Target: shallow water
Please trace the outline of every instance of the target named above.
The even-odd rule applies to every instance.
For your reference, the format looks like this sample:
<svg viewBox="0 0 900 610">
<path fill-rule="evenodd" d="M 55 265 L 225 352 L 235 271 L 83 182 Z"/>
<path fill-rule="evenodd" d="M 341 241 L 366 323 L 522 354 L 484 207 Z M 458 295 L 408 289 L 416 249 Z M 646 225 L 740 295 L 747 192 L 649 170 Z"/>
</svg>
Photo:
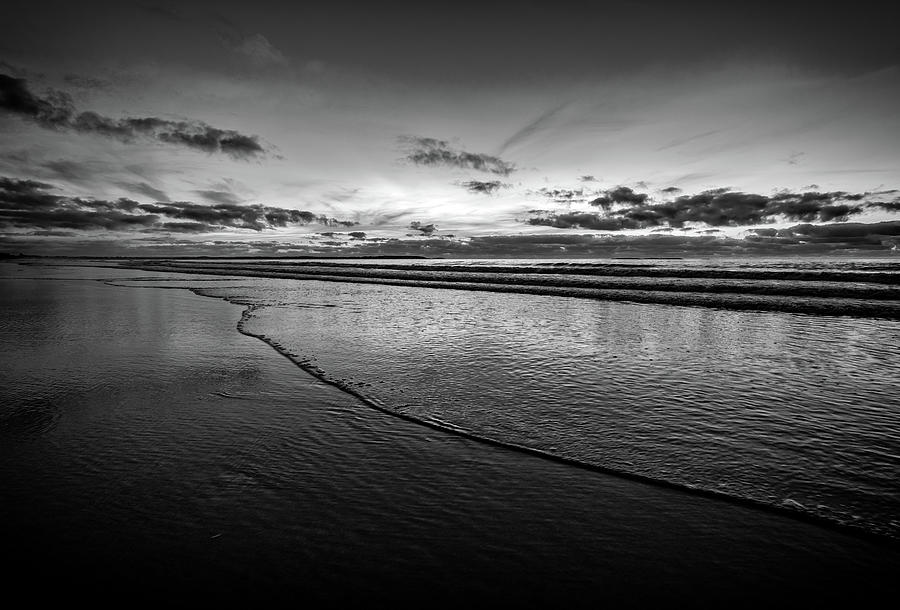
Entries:
<svg viewBox="0 0 900 610">
<path fill-rule="evenodd" d="M 163 263 L 161 267 L 253 273 L 257 279 L 230 280 L 231 288 L 196 284 L 198 292 L 254 307 L 243 329 L 264 338 L 303 366 L 389 410 L 507 444 L 529 448 L 601 468 L 753 502 L 900 539 L 900 412 L 895 408 L 900 396 L 900 321 L 880 316 L 846 315 L 843 288 L 879 294 L 861 301 L 860 307 L 900 308 L 892 285 L 898 274 L 895 261 L 824 262 L 758 261 L 707 264 L 679 261 L 604 264 L 520 262 L 373 262 L 271 261 Z M 764 279 L 741 279 L 777 294 L 759 298 L 807 301 L 787 294 L 798 287 L 827 294 L 821 310 L 843 315 L 801 314 L 788 311 L 692 306 L 443 288 L 454 283 L 443 275 L 438 288 L 425 268 L 465 268 L 468 274 L 515 278 L 539 268 L 593 269 L 604 278 L 633 283 L 634 278 L 612 276 L 624 269 L 647 276 L 659 272 L 675 294 L 696 291 L 698 281 L 715 283 L 747 272 Z M 351 274 L 352 282 L 257 278 L 278 268 L 293 273 L 311 268 Z M 416 286 L 371 284 L 373 271 L 417 275 Z M 847 282 L 869 274 L 878 282 Z M 783 274 L 803 279 L 773 280 Z M 658 295 L 646 286 L 640 292 Z"/>
<path fill-rule="evenodd" d="M 677 464 L 696 430 L 675 425 L 674 407 L 627 405 L 622 393 L 652 394 L 652 380 L 678 377 L 652 366 L 675 363 L 662 340 L 688 342 L 697 332 L 672 328 L 679 315 L 653 327 L 621 316 L 622 304 L 547 297 L 261 279 L 196 277 L 101 269 L 16 269 L 11 276 L 49 278 L 3 280 L 0 331 L 0 478 L 4 492 L 0 513 L 8 555 L 17 558 L 11 578 L 51 580 L 69 592 L 141 590 L 149 597 L 190 590 L 212 599 L 281 597 L 325 602 L 427 599 L 514 600 L 523 605 L 605 601 L 624 606 L 681 598 L 703 604 L 752 605 L 786 592 L 809 600 L 876 590 L 897 594 L 892 577 L 900 563 L 896 549 L 789 518 L 584 470 L 432 430 L 370 409 L 359 400 L 307 375 L 264 343 L 234 330 L 244 307 L 161 287 L 193 286 L 260 304 L 245 321 L 245 330 L 267 331 L 299 360 L 313 351 L 321 374 L 419 417 L 429 405 L 447 408 L 439 417 L 473 418 L 493 434 L 518 435 L 562 452 L 566 438 L 580 440 L 573 448 L 616 456 L 630 438 L 654 435 L 654 420 L 677 432 L 663 459 L 650 459 L 648 468 Z M 612 369 L 592 356 L 609 339 L 629 348 L 613 355 L 642 361 L 645 375 L 630 378 L 625 364 Z M 533 347 L 551 337 L 575 350 L 564 355 L 595 377 L 560 367 L 549 349 Z M 716 349 L 724 367 L 742 356 L 742 341 L 721 342 Z M 721 421 L 744 418 L 747 427 L 790 414 L 771 409 L 763 418 L 732 410 Z M 75 278 L 81 274 L 125 284 L 155 284 L 154 288 L 119 287 Z M 571 385 L 571 395 L 542 389 L 547 379 Z M 716 311 L 693 308 L 700 329 Z M 515 425 L 520 417 L 530 417 L 545 429 Z M 724 322 L 709 332 L 743 334 Z M 603 379 L 609 400 L 590 389 Z M 603 323 L 611 308 L 620 315 L 618 324 Z M 478 405 L 489 385 L 491 405 Z M 645 455 L 622 453 L 633 464 Z M 683 391 L 674 381 L 666 395 Z M 340 362 L 358 376 L 343 375 Z M 421 322 L 440 319 L 439 329 Z M 565 321 L 571 337 L 558 332 Z"/>
</svg>

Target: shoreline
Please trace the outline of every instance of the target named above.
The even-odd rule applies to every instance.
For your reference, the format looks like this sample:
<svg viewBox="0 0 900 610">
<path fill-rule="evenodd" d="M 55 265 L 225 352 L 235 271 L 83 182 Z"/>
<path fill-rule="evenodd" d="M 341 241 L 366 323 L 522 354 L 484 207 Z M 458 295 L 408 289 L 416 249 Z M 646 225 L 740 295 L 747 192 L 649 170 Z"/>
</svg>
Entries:
<svg viewBox="0 0 900 610">
<path fill-rule="evenodd" d="M 249 316 L 260 307 L 246 306 L 241 318 L 237 324 L 237 330 L 244 335 L 258 339 L 306 373 L 352 396 L 370 408 L 382 413 L 435 430 L 469 439 L 474 441 L 582 469 L 657 487 L 664 488 L 778 515 L 848 534 L 892 548 L 900 549 L 900 539 L 859 528 L 851 524 L 832 520 L 786 505 L 780 506 L 698 487 L 690 486 L 586 462 L 527 446 L 499 440 L 443 422 L 418 417 L 389 408 L 380 404 L 348 384 L 331 378 L 319 369 L 305 364 L 266 335 L 260 335 L 246 330 L 245 323 Z M 207 297 L 192 289 L 187 289 L 199 296 Z"/>
<path fill-rule="evenodd" d="M 309 401 L 299 404 L 291 391 L 282 399 L 265 399 L 241 425 L 251 431 L 275 414 L 294 425 L 277 433 L 285 448 L 259 462 L 260 476 L 268 479 L 276 457 L 287 468 L 276 487 L 266 487 L 267 507 L 240 529 L 258 533 L 231 547 L 235 569 L 249 570 L 254 586 L 240 587 L 239 596 L 294 594 L 310 586 L 331 601 L 348 597 L 356 601 L 391 602 L 426 592 L 441 592 L 455 599 L 522 599 L 525 606 L 560 600 L 607 601 L 638 606 L 652 599 L 714 605 L 722 602 L 743 605 L 785 594 L 821 599 L 854 594 L 856 584 L 896 592 L 897 586 L 887 579 L 900 557 L 894 550 L 853 535 L 757 510 L 609 476 L 449 434 L 430 435 L 424 426 L 345 401 L 345 407 L 325 407 Z M 246 343 L 246 354 L 258 353 L 266 372 L 252 384 L 277 383 L 285 388 L 295 387 L 297 363 L 272 357 L 272 345 L 236 330 L 234 319 L 190 350 L 200 360 L 206 347 L 221 344 L 221 331 L 252 340 L 262 352 Z M 207 544 L 234 540 L 234 526 L 223 537 L 146 551 L 144 558 L 192 558 L 208 568 L 209 584 L 222 582 L 221 564 L 208 564 Z M 277 566 L 288 558 L 301 571 L 324 561 L 344 580 L 345 592 L 334 590 L 337 582 L 325 572 L 292 585 L 287 579 L 267 590 L 261 583 L 296 573 Z M 159 301 L 192 304 L 197 314 L 222 299 L 146 286 L 156 292 L 189 296 Z M 193 431 L 201 440 L 228 431 L 230 425 L 218 407 L 207 416 L 217 427 Z M 235 405 L 242 410 L 257 404 L 253 397 L 217 398 L 210 405 Z M 234 436 L 238 455 L 253 448 L 250 432 Z M 90 283 L 97 290 L 123 291 L 122 299 L 134 288 Z M 296 387 L 306 394 L 319 383 L 314 376 Z M 272 557 L 262 565 L 250 566 L 247 557 Z M 183 471 L 197 458 L 193 451 L 185 451 Z M 125 549 L 125 568 L 140 560 Z M 184 395 L 182 409 L 200 406 Z M 127 390 L 142 405 L 139 386 Z M 226 302 L 231 313 L 247 308 Z M 304 518 L 294 514 L 298 508 L 312 512 Z M 216 595 L 203 587 L 190 593 Z M 97 522 L 104 540 L 108 526 Z M 203 514 L 211 507 L 196 499 Z M 247 382 L 236 379 L 237 387 L 247 389 Z M 379 569 L 368 561 L 388 562 Z M 68 426 L 65 412 L 58 426 Z M 172 574 L 162 566 L 156 575 Z M 347 528 L 360 533 L 346 538 Z M 151 525 L 162 515 L 152 512 Z M 187 584 L 176 577 L 173 587 Z M 254 497 L 240 494 L 243 503 Z M 287 541 L 306 541 L 297 547 Z"/>
</svg>

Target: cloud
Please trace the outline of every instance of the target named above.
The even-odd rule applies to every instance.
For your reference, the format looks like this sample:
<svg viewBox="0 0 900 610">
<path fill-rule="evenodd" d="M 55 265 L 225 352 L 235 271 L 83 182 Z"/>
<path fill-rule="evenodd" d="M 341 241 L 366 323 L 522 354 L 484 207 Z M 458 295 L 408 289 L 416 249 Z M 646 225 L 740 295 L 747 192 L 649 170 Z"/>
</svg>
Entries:
<svg viewBox="0 0 900 610">
<path fill-rule="evenodd" d="M 887 202 L 881 201 L 871 203 L 870 206 L 875 208 L 879 208 L 889 212 L 900 212 L 900 198 Z"/>
<path fill-rule="evenodd" d="M 618 226 L 612 220 L 619 219 L 618 227 L 642 229 L 660 227 L 684 228 L 688 222 L 714 227 L 733 226 L 749 226 L 774 222 L 780 219 L 807 222 L 846 221 L 849 217 L 876 206 L 891 212 L 897 209 L 896 202 L 866 202 L 871 194 L 853 194 L 841 191 L 829 192 L 782 192 L 772 195 L 764 195 L 731 191 L 725 188 L 709 190 L 693 195 L 682 195 L 670 200 L 654 202 L 647 193 L 638 193 L 627 187 L 621 186 L 607 191 L 587 203 L 602 208 L 602 212 L 593 213 L 545 214 L 528 222 L 553 226 L 579 226 L 585 228 Z M 584 201 L 582 190 L 542 189 L 538 191 L 555 201 L 568 203 Z M 671 186 L 662 192 L 673 194 L 680 191 Z"/>
<path fill-rule="evenodd" d="M 143 195 L 152 199 L 158 202 L 168 202 L 171 200 L 165 192 L 154 187 L 145 182 L 134 183 L 126 182 L 118 182 L 118 186 L 135 193 Z"/>
<path fill-rule="evenodd" d="M 146 213 L 158 215 L 180 220 L 185 220 L 203 223 L 220 228 L 224 227 L 246 229 L 257 231 L 279 227 L 307 224 L 321 219 L 312 212 L 269 207 L 257 204 L 247 206 L 230 203 L 207 205 L 190 202 L 173 202 L 169 203 L 139 204 L 139 208 Z M 328 219 L 321 218 L 326 224 Z"/>
<path fill-rule="evenodd" d="M 467 189 L 470 193 L 492 194 L 500 188 L 508 186 L 498 181 L 483 181 L 471 180 L 460 184 L 460 185 Z"/>
<path fill-rule="evenodd" d="M 432 166 L 441 166 L 465 169 L 469 169 L 506 176 L 516 170 L 516 166 L 495 156 L 479 153 L 473 153 L 453 149 L 447 141 L 424 137 L 400 136 L 398 141 L 407 148 L 407 153 L 404 159 L 417 165 Z"/>
<path fill-rule="evenodd" d="M 582 182 L 595 182 L 598 180 L 592 175 L 583 175 L 578 178 Z"/>
<path fill-rule="evenodd" d="M 424 235 L 430 236 L 438 229 L 434 224 L 423 225 L 420 221 L 414 221 L 409 224 L 408 228 L 420 231 Z"/>
<path fill-rule="evenodd" d="M 245 60 L 252 66 L 256 68 L 263 68 L 277 66 L 287 66 L 288 62 L 286 57 L 276 48 L 271 44 L 265 36 L 257 33 L 243 39 L 234 49 L 235 53 Z"/>
<path fill-rule="evenodd" d="M 51 91 L 44 97 L 35 96 L 28 88 L 25 80 L 0 73 L 0 111 L 19 116 L 48 129 L 94 134 L 128 143 L 143 139 L 181 146 L 209 153 L 222 153 L 238 160 L 264 156 L 266 152 L 259 142 L 258 136 L 249 136 L 236 131 L 216 128 L 201 121 L 176 121 L 154 117 L 112 119 L 91 111 L 77 113 L 70 97 L 63 92 Z"/>
<path fill-rule="evenodd" d="M 599 212 L 530 210 L 531 217 L 525 221 L 530 225 L 609 231 L 633 229 L 654 230 L 669 228 L 686 230 L 692 227 L 735 227 L 761 225 L 780 221 L 821 222 L 845 222 L 851 217 L 868 210 L 879 209 L 891 212 L 900 211 L 900 198 L 888 201 L 871 199 L 894 194 L 895 190 L 872 193 L 825 192 L 811 191 L 797 193 L 784 191 L 769 195 L 738 192 L 723 188 L 705 191 L 698 194 L 678 196 L 670 200 L 655 202 L 645 193 L 638 193 L 627 187 L 619 186 L 588 202 L 603 209 Z M 582 190 L 554 189 L 540 189 L 540 193 L 559 203 L 585 202 Z M 678 189 L 665 189 L 672 194 Z"/>
<path fill-rule="evenodd" d="M 194 192 L 209 201 L 226 204 L 237 204 L 241 202 L 241 199 L 236 195 L 230 191 L 212 190 L 195 190 Z"/>
<path fill-rule="evenodd" d="M 539 226 L 548 226 L 558 228 L 575 228 L 606 231 L 619 231 L 619 230 L 640 228 L 640 224 L 635 221 L 621 218 L 605 217 L 595 213 L 573 212 L 571 213 L 551 213 L 547 215 L 534 217 L 528 220 L 528 224 Z"/>
<path fill-rule="evenodd" d="M 558 233 L 548 234 L 492 235 L 456 239 L 445 236 L 417 236 L 409 239 L 385 238 L 353 239 L 329 239 L 307 244 L 281 240 L 217 240 L 189 241 L 174 236 L 210 230 L 199 223 L 160 221 L 161 233 L 144 237 L 148 230 L 138 227 L 136 240 L 89 239 L 86 235 L 60 229 L 39 229 L 23 234 L 0 233 L 0 250 L 48 254 L 133 255 L 138 251 L 144 256 L 180 256 L 195 255 L 243 256 L 309 255 L 339 252 L 344 256 L 376 256 L 421 255 L 454 258 L 526 257 L 530 258 L 579 257 L 604 257 L 797 256 L 818 256 L 828 254 L 885 254 L 900 243 L 900 221 L 873 224 L 853 223 L 814 226 L 798 225 L 789 229 L 762 229 L 768 236 L 752 234 L 743 239 L 709 235 L 611 235 Z M 342 234 L 323 232 L 322 237 L 335 237 Z"/>
<path fill-rule="evenodd" d="M 774 243 L 809 244 L 826 244 L 832 246 L 854 247 L 886 245 L 886 242 L 894 243 L 900 239 L 900 221 L 887 221 L 875 223 L 850 223 L 819 225 L 814 225 L 806 223 L 783 229 L 772 229 L 766 228 L 752 229 L 748 239 L 756 241 L 770 241 Z"/>
<path fill-rule="evenodd" d="M 556 116 L 565 108 L 570 104 L 565 103 L 553 108 L 547 110 L 538 117 L 521 128 L 501 145 L 500 152 L 504 152 L 510 147 L 528 139 L 534 134 L 542 129 L 546 129 Z"/>
<path fill-rule="evenodd" d="M 137 228 L 154 231 L 205 232 L 227 229 L 247 229 L 256 231 L 317 223 L 327 225 L 353 226 L 354 222 L 332 218 L 307 211 L 265 206 L 260 204 L 244 205 L 225 203 L 206 205 L 190 202 L 170 202 L 142 203 L 126 198 L 107 200 L 64 196 L 53 193 L 53 185 L 31 180 L 22 180 L 0 177 L 0 230 L 52 230 L 61 229 L 84 230 L 127 230 Z"/>
<path fill-rule="evenodd" d="M 151 231 L 158 231 L 182 233 L 202 233 L 215 232 L 222 227 L 206 223 L 188 222 L 161 222 Z"/>
<path fill-rule="evenodd" d="M 608 210 L 613 204 L 621 203 L 630 204 L 643 204 L 647 201 L 649 196 L 643 193 L 637 193 L 630 188 L 624 186 L 620 186 L 613 189 L 606 191 L 604 195 L 591 201 L 590 204 L 601 207 Z"/>
<path fill-rule="evenodd" d="M 68 74 L 64 76 L 65 83 L 77 88 L 94 90 L 107 88 L 111 86 L 111 81 L 82 75 L 72 74 Z"/>
<path fill-rule="evenodd" d="M 558 203 L 564 203 L 581 202 L 585 201 L 586 193 L 584 189 L 552 188 L 543 187 L 534 192 Z"/>
<path fill-rule="evenodd" d="M 27 88 L 25 79 L 15 78 L 5 74 L 0 74 L 0 110 L 13 114 L 17 114 L 34 121 L 44 127 L 54 129 L 69 127 L 74 113 L 73 105 L 69 96 L 60 92 L 51 92 L 47 98 L 41 98 L 33 95 Z"/>
<path fill-rule="evenodd" d="M 820 193 L 816 192 L 797 193 L 785 192 L 771 196 L 731 191 L 724 189 L 715 189 L 692 195 L 680 196 L 671 201 L 658 204 L 645 203 L 613 212 L 617 215 L 640 222 L 647 226 L 656 226 L 664 223 L 677 228 L 683 227 L 688 222 L 705 224 L 713 227 L 758 225 L 773 222 L 780 218 L 810 222 L 817 221 L 824 222 L 846 220 L 849 216 L 863 211 L 863 206 L 850 203 L 864 197 L 843 192 Z"/>
<path fill-rule="evenodd" d="M 49 171 L 53 177 L 60 178 L 75 183 L 83 183 L 91 181 L 97 172 L 97 167 L 92 164 L 75 161 L 68 159 L 56 159 L 58 160 L 48 161 L 40 164 L 41 167 Z"/>
</svg>

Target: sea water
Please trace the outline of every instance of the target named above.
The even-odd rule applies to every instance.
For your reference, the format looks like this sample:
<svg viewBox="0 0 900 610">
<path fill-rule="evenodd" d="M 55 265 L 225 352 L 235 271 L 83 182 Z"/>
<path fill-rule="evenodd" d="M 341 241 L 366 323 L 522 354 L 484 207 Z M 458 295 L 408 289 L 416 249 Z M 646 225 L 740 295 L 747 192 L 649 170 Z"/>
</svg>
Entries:
<svg viewBox="0 0 900 610">
<path fill-rule="evenodd" d="M 782 510 L 894 539 L 900 537 L 900 265 L 895 259 L 842 261 L 773 260 L 651 261 L 160 261 L 137 263 L 147 269 L 209 273 L 205 282 L 185 282 L 199 293 L 248 306 L 242 331 L 265 340 L 307 370 L 389 412 L 470 436 L 624 475 Z M 248 275 L 246 279 L 215 280 L 216 274 Z"/>
<path fill-rule="evenodd" d="M 790 468 L 787 458 L 775 459 L 780 437 L 800 455 L 818 443 L 838 448 L 837 408 L 820 410 L 763 381 L 700 380 L 677 373 L 709 348 L 717 355 L 701 358 L 726 371 L 753 360 L 731 315 L 750 316 L 749 311 L 608 302 L 567 297 L 382 285 L 83 267 L 4 265 L 0 294 L 0 520 L 9 579 L 34 596 L 118 599 L 138 591 L 144 600 L 296 600 L 320 603 L 407 603 L 415 599 L 500 602 L 531 606 L 613 603 L 623 608 L 667 601 L 751 607 L 775 599 L 858 601 L 876 593 L 896 595 L 897 552 L 882 526 L 892 500 L 891 483 L 881 480 L 865 503 L 854 489 L 869 482 L 868 474 L 849 475 L 845 493 L 868 517 L 846 532 L 794 519 L 807 505 L 786 515 L 721 500 L 772 488 L 758 473 Z M 863 454 L 896 430 L 890 407 L 868 404 L 863 413 L 882 418 L 880 430 L 858 418 Z M 698 406 L 677 397 L 700 386 L 712 395 L 771 395 L 771 404 Z M 816 333 L 799 333 L 806 319 L 790 314 L 780 336 L 799 334 L 779 358 L 784 362 L 817 344 Z M 793 410 L 802 407 L 820 439 L 778 430 Z M 712 476 L 733 486 L 713 498 L 682 491 Z M 821 328 L 850 328 L 884 323 L 884 319 L 839 316 Z M 750 436 L 767 426 L 775 449 L 755 453 Z M 720 456 L 734 450 L 754 457 L 702 464 L 690 452 Z M 644 473 L 638 482 L 577 466 L 602 463 L 609 472 Z M 860 340 L 850 353 L 874 353 L 869 339 L 884 347 L 884 334 Z M 794 471 L 809 478 L 808 459 Z"/>
</svg>

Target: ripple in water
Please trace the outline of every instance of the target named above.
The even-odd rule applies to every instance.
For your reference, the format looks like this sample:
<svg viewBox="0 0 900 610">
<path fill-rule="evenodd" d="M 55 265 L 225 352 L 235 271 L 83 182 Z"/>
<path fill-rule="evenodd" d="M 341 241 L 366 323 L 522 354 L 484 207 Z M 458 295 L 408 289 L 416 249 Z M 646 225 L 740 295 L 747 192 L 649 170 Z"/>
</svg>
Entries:
<svg viewBox="0 0 900 610">
<path fill-rule="evenodd" d="M 244 320 L 244 331 L 261 337 L 311 371 L 393 412 L 466 431 L 478 436 L 641 477 L 722 494 L 898 537 L 900 461 L 895 442 L 900 416 L 894 409 L 900 322 L 889 320 L 611 302 L 560 297 L 272 279 L 245 287 L 199 288 L 201 293 L 253 305 Z"/>
<path fill-rule="evenodd" d="M 0 438 L 8 441 L 21 440 L 38 437 L 52 430 L 56 425 L 60 416 L 60 412 L 57 406 L 48 400 L 33 398 L 20 402 L 15 402 L 0 407 Z"/>
</svg>

